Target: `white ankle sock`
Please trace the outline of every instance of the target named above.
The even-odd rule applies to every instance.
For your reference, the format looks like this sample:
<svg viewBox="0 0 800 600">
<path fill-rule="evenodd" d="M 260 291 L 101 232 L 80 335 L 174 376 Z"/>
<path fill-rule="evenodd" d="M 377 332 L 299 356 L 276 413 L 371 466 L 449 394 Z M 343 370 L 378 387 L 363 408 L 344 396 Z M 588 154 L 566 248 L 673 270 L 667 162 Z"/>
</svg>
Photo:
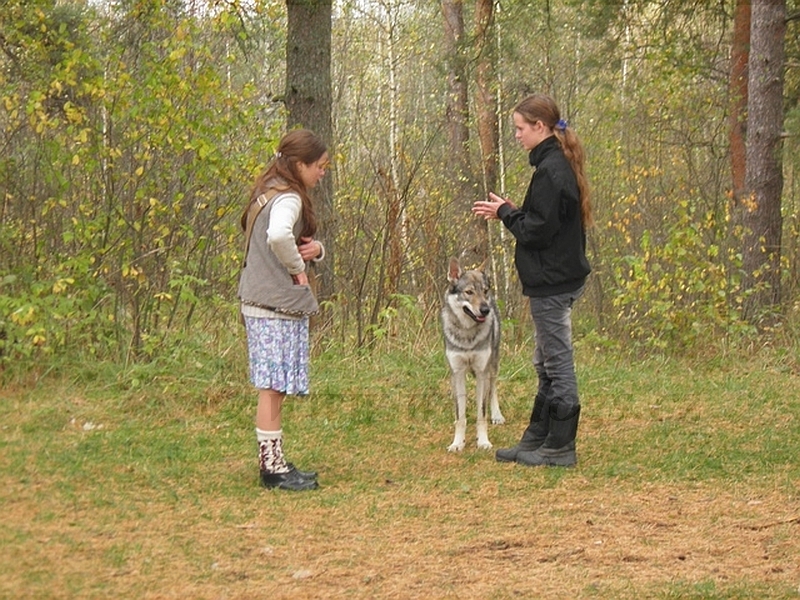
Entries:
<svg viewBox="0 0 800 600">
<path fill-rule="evenodd" d="M 284 457 L 282 445 L 282 430 L 274 431 L 266 431 L 256 428 L 256 432 L 259 448 L 259 461 L 261 470 L 272 473 L 287 473 L 289 470 Z"/>
</svg>

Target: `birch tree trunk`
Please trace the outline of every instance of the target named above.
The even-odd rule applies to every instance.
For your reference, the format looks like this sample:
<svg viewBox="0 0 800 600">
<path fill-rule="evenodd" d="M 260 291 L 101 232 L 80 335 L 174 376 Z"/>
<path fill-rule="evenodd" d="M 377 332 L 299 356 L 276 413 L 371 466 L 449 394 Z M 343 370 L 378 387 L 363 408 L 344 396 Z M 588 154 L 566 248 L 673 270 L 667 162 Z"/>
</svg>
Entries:
<svg viewBox="0 0 800 600">
<path fill-rule="evenodd" d="M 379 21 L 381 34 L 381 61 L 385 66 L 382 72 L 386 79 L 389 113 L 388 143 L 389 169 L 377 168 L 382 194 L 385 200 L 385 224 L 380 265 L 380 277 L 370 317 L 370 324 L 378 323 L 381 310 L 391 303 L 393 298 L 399 291 L 407 245 L 406 234 L 406 220 L 404 187 L 400 179 L 399 123 L 398 108 L 400 102 L 397 72 L 398 61 L 397 50 L 397 31 L 398 9 L 393 1 L 382 3 L 380 12 L 375 18 Z"/>
<path fill-rule="evenodd" d="M 389 127 L 390 157 L 390 185 L 387 191 L 389 203 L 387 226 L 387 235 L 391 235 L 389 261 L 387 273 L 387 290 L 390 296 L 397 293 L 403 267 L 404 250 L 407 246 L 405 200 L 402 191 L 403 186 L 400 180 L 400 163 L 398 133 L 398 107 L 400 102 L 397 76 L 396 35 L 397 11 L 394 6 L 387 6 L 386 55 L 388 81 L 390 122 Z"/>
</svg>

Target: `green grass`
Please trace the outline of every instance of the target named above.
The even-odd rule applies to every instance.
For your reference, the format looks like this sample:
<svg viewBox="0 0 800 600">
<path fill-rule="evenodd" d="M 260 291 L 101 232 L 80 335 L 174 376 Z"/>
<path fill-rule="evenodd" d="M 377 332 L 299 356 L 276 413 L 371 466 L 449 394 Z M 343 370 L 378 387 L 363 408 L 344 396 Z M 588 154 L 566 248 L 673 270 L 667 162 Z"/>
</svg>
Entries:
<svg viewBox="0 0 800 600">
<path fill-rule="evenodd" d="M 467 449 L 459 455 L 446 452 L 453 430 L 448 374 L 438 339 L 416 340 L 412 346 L 385 340 L 378 352 L 356 354 L 329 347 L 313 360 L 311 396 L 286 403 L 283 426 L 290 460 L 320 470 L 321 489 L 308 495 L 268 491 L 258 488 L 253 427 L 254 395 L 248 383 L 243 343 L 222 339 L 189 348 L 150 364 L 125 367 L 85 361 L 53 363 L 45 375 L 7 372 L 0 398 L 0 467 L 4 518 L 0 526 L 0 597 L 72 598 L 141 597 L 243 598 L 247 597 L 702 598 L 794 598 L 798 593 L 800 442 L 797 353 L 785 350 L 707 359 L 623 355 L 577 342 L 577 359 L 583 407 L 576 469 L 533 469 L 499 464 L 474 446 L 474 407 L 470 405 Z M 495 447 L 515 443 L 527 419 L 535 383 L 529 347 L 504 348 L 499 389 L 507 425 L 489 429 Z"/>
</svg>

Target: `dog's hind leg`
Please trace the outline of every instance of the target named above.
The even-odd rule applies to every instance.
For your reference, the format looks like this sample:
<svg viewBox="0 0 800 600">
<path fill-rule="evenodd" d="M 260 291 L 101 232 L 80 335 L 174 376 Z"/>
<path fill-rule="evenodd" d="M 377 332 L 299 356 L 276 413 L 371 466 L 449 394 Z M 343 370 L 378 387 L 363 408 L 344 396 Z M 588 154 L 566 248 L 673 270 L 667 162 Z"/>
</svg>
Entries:
<svg viewBox="0 0 800 600">
<path fill-rule="evenodd" d="M 487 416 L 489 396 L 491 392 L 491 377 L 485 372 L 483 373 L 476 373 L 477 420 L 476 424 L 477 434 L 477 445 L 479 449 L 491 449 L 492 445 L 489 440 L 488 435 L 488 421 Z"/>
<path fill-rule="evenodd" d="M 452 444 L 448 447 L 448 451 L 453 452 L 459 452 L 463 450 L 465 445 L 466 429 L 466 368 L 452 369 L 451 383 L 455 413 L 455 432 Z"/>
<path fill-rule="evenodd" d="M 505 419 L 500 410 L 498 397 L 497 394 L 497 374 L 493 373 L 489 378 L 489 388 L 491 412 L 491 420 L 492 424 L 505 424 Z"/>
</svg>

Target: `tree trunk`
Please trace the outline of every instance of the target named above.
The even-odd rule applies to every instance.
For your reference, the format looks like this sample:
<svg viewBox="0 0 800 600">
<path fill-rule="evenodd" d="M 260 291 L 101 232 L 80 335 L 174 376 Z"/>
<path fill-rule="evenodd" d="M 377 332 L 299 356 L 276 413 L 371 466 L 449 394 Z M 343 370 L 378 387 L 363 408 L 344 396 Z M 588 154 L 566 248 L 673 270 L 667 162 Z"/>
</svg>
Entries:
<svg viewBox="0 0 800 600">
<path fill-rule="evenodd" d="M 496 56 L 493 32 L 494 16 L 494 0 L 477 0 L 475 12 L 475 52 L 478 57 L 476 76 L 476 107 L 481 155 L 484 195 L 490 191 L 497 192 L 498 170 L 498 140 L 495 65 Z M 484 258 L 489 257 L 488 222 L 482 219 L 475 219 L 476 253 Z"/>
<path fill-rule="evenodd" d="M 448 72 L 448 92 L 446 108 L 446 117 L 450 133 L 450 144 L 451 160 L 460 172 L 468 172 L 468 165 L 467 144 L 469 136 L 468 129 L 468 92 L 465 59 L 463 49 L 464 28 L 463 7 L 463 0 L 442 0 L 442 6 L 445 29 L 445 46 L 447 54 Z"/>
<path fill-rule="evenodd" d="M 387 10 L 386 45 L 387 54 L 386 59 L 387 66 L 390 122 L 389 127 L 389 137 L 390 147 L 389 151 L 390 167 L 389 180 L 386 186 L 388 204 L 386 233 L 389 237 L 389 258 L 387 268 L 387 292 L 390 298 L 397 294 L 403 271 L 405 252 L 407 245 L 407 227 L 404 195 L 400 178 L 401 160 L 399 144 L 399 128 L 398 107 L 400 103 L 397 72 L 397 56 L 396 9 L 390 5 Z"/>
<path fill-rule="evenodd" d="M 730 97 L 730 116 L 729 139 L 731 163 L 732 187 L 733 199 L 738 202 L 741 198 L 745 189 L 746 161 L 745 129 L 747 108 L 748 90 L 748 71 L 747 67 L 749 54 L 751 19 L 751 0 L 736 0 L 734 18 L 729 89 Z"/>
<path fill-rule="evenodd" d="M 463 11 L 463 0 L 442 0 L 441 4 L 444 20 L 445 46 L 447 54 L 448 78 L 446 110 L 446 118 L 449 129 L 450 149 L 448 160 L 448 169 L 451 179 L 453 218 L 454 222 L 461 222 L 470 216 L 470 209 L 475 198 L 475 187 L 470 165 L 468 146 L 469 138 L 469 127 L 468 81 L 464 43 L 465 33 Z M 471 224 L 464 235 L 460 236 L 458 242 L 463 247 L 456 249 L 464 265 L 471 267 L 476 266 L 486 258 L 486 252 L 480 252 L 481 245 L 486 249 L 486 226 Z"/>
<path fill-rule="evenodd" d="M 288 128 L 303 127 L 312 130 L 325 141 L 329 148 L 329 154 L 333 156 L 331 62 L 332 0 L 287 0 L 288 29 L 286 46 L 286 86 L 285 101 L 288 112 Z M 336 217 L 333 207 L 333 184 L 331 176 L 326 176 L 313 192 L 319 225 L 318 239 L 325 245 L 326 257 L 318 266 L 318 295 L 321 300 L 329 298 L 335 293 L 333 285 L 334 247 Z"/>
<path fill-rule="evenodd" d="M 743 222 L 745 233 L 743 252 L 744 289 L 746 295 L 744 316 L 752 321 L 762 312 L 776 305 L 780 301 L 781 213 L 782 175 L 781 136 L 783 121 L 783 88 L 785 19 L 786 15 L 785 0 L 753 0 L 752 5 L 751 41 L 749 63 L 747 135 L 746 150 L 746 182 L 747 198 L 743 200 Z"/>
</svg>

